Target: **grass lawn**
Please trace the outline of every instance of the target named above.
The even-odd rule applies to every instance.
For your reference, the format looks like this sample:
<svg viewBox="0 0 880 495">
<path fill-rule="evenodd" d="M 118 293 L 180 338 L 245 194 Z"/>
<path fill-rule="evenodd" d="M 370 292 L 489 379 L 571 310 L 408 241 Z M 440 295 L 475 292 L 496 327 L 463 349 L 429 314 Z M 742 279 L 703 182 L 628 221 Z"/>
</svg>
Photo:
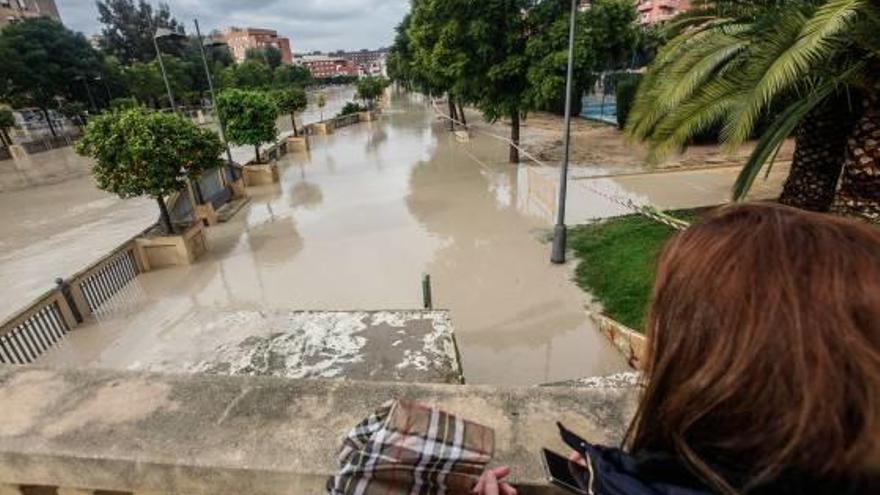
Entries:
<svg viewBox="0 0 880 495">
<path fill-rule="evenodd" d="M 639 215 L 629 215 L 591 224 L 574 227 L 569 234 L 569 246 L 580 260 L 574 276 L 579 286 L 594 295 L 602 305 L 607 315 L 636 330 L 642 331 L 651 289 L 653 284 L 656 258 L 666 241 L 674 233 L 673 229 Z M 691 221 L 698 217 L 698 213 L 688 210 L 673 213 L 678 218 Z"/>
</svg>

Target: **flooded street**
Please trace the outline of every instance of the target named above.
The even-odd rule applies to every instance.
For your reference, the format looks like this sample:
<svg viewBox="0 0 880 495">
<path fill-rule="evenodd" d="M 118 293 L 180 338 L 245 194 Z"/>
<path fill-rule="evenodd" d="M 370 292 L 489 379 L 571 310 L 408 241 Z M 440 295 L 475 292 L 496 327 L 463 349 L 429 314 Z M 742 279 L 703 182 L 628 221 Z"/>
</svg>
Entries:
<svg viewBox="0 0 880 495">
<path fill-rule="evenodd" d="M 534 384 L 624 370 L 625 363 L 593 328 L 584 311 L 586 296 L 569 280 L 571 266 L 555 267 L 548 262 L 549 248 L 542 240 L 549 225 L 541 218 L 520 210 L 519 168 L 505 163 L 505 146 L 491 139 L 477 139 L 465 145 L 456 142 L 424 103 L 403 97 L 394 101 L 380 121 L 343 128 L 333 135 L 314 137 L 311 154 L 289 154 L 281 161 L 282 177 L 279 185 L 251 189 L 252 202 L 228 223 L 209 229 L 210 252 L 194 266 L 142 274 L 94 323 L 80 328 L 40 361 L 44 364 L 70 364 L 110 367 L 136 367 L 155 345 L 171 348 L 187 340 L 193 326 L 235 324 L 236 318 L 216 316 L 257 311 L 312 309 L 376 310 L 421 308 L 420 284 L 423 273 L 432 275 L 435 307 L 450 310 L 468 383 Z"/>
<path fill-rule="evenodd" d="M 97 189 L 90 175 L 59 183 L 0 194 L 0 223 L 4 232 L 0 238 L 0 284 L 3 288 L 3 296 L 0 300 L 0 321 L 26 306 L 54 285 L 53 279 L 71 275 L 96 261 L 123 242 L 142 231 L 157 218 L 156 202 L 148 199 L 121 200 L 116 196 Z M 37 163 L 53 155 L 40 154 L 30 158 Z M 73 152 L 68 148 L 60 151 Z"/>
<path fill-rule="evenodd" d="M 466 380 L 471 383 L 537 384 L 622 371 L 627 366 L 586 317 L 589 297 L 570 281 L 573 265 L 551 266 L 546 238 L 553 221 L 558 169 L 524 164 L 510 165 L 505 143 L 475 132 L 469 143 L 458 142 L 423 98 L 395 95 L 379 121 L 341 128 L 334 135 L 313 137 L 311 153 L 288 154 L 280 160 L 281 183 L 248 190 L 253 200 L 227 223 L 208 229 L 209 252 L 194 265 L 142 274 L 100 310 L 97 320 L 80 327 L 40 359 L 41 364 L 183 371 L 196 353 L 218 346 L 221 335 L 244 335 L 243 322 L 259 321 L 262 315 L 301 310 L 411 310 L 422 306 L 421 279 L 426 273 L 432 277 L 434 307 L 448 309 L 456 334 Z M 8 216 L 15 205 L 28 204 L 24 218 L 47 219 L 71 229 L 53 241 L 37 224 L 8 217 L 19 233 L 12 236 L 20 254 L 6 257 L 0 267 L 8 286 L 23 289 L 22 280 L 49 280 L 72 260 L 70 252 L 101 254 L 155 219 L 154 205 L 144 200 L 121 202 L 96 191 L 90 184 L 68 181 L 63 199 L 53 200 L 50 187 L 21 191 L 21 197 L 1 196 Z M 615 198 L 628 198 L 637 204 L 653 203 L 668 209 L 722 203 L 737 172 L 736 167 L 604 177 L 577 176 L 570 180 L 569 224 L 628 212 Z M 784 171 L 775 169 L 770 181 L 755 190 L 757 196 L 774 194 Z M 79 266 L 59 272 L 69 274 L 88 263 L 82 259 Z M 18 297 L 19 306 L 33 297 Z"/>
</svg>

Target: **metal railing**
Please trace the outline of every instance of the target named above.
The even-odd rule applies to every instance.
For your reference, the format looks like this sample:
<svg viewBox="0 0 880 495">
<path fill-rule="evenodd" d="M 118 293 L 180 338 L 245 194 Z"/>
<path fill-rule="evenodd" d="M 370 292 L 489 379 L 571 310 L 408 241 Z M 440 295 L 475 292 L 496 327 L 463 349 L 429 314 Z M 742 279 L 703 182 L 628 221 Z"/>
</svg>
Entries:
<svg viewBox="0 0 880 495">
<path fill-rule="evenodd" d="M 58 279 L 56 287 L 46 292 L 32 304 L 0 324 L 0 364 L 29 364 L 64 338 L 66 334 L 90 316 L 99 312 L 101 308 L 142 272 L 136 249 L 134 237 L 95 263 L 66 280 Z"/>
<path fill-rule="evenodd" d="M 95 266 L 94 270 L 86 276 L 80 278 L 78 285 L 88 306 L 90 312 L 94 313 L 101 305 L 107 301 L 123 288 L 141 272 L 135 256 L 133 243 L 129 243 L 125 249 L 106 259 L 101 263 Z"/>
<path fill-rule="evenodd" d="M 0 327 L 0 363 L 7 364 L 27 364 L 32 362 L 64 337 L 76 323 L 64 299 L 56 289 L 46 294 L 30 307 Z"/>
</svg>

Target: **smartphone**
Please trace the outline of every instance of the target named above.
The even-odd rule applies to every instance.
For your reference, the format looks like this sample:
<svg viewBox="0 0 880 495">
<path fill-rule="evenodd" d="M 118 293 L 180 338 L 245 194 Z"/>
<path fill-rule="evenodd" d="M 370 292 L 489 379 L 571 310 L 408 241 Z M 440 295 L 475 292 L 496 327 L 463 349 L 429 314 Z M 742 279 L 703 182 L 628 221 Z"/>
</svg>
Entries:
<svg viewBox="0 0 880 495">
<path fill-rule="evenodd" d="M 573 462 L 562 456 L 547 449 L 542 449 L 542 458 L 546 474 L 550 482 L 556 486 L 576 495 L 593 495 L 592 484 L 592 470 L 578 463 Z"/>
</svg>

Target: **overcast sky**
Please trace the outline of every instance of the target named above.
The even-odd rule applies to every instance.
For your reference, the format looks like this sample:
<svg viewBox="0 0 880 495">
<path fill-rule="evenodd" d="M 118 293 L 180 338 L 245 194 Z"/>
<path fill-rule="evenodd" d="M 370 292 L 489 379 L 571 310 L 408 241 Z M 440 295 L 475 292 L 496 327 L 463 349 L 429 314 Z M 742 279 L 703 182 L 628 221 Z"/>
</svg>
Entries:
<svg viewBox="0 0 880 495">
<path fill-rule="evenodd" d="M 408 9 L 409 0 L 168 0 L 173 16 L 185 24 L 188 33 L 194 32 L 193 19 L 198 17 L 203 33 L 232 25 L 242 27 L 256 27 L 276 29 L 282 36 L 290 37 L 294 53 L 317 50 L 330 51 L 340 49 L 353 50 L 363 48 L 377 48 L 391 45 L 394 35 L 394 28 L 400 21 Z M 70 28 L 90 35 L 101 32 L 101 25 L 98 21 L 95 0 L 56 0 L 64 24 Z"/>
</svg>

